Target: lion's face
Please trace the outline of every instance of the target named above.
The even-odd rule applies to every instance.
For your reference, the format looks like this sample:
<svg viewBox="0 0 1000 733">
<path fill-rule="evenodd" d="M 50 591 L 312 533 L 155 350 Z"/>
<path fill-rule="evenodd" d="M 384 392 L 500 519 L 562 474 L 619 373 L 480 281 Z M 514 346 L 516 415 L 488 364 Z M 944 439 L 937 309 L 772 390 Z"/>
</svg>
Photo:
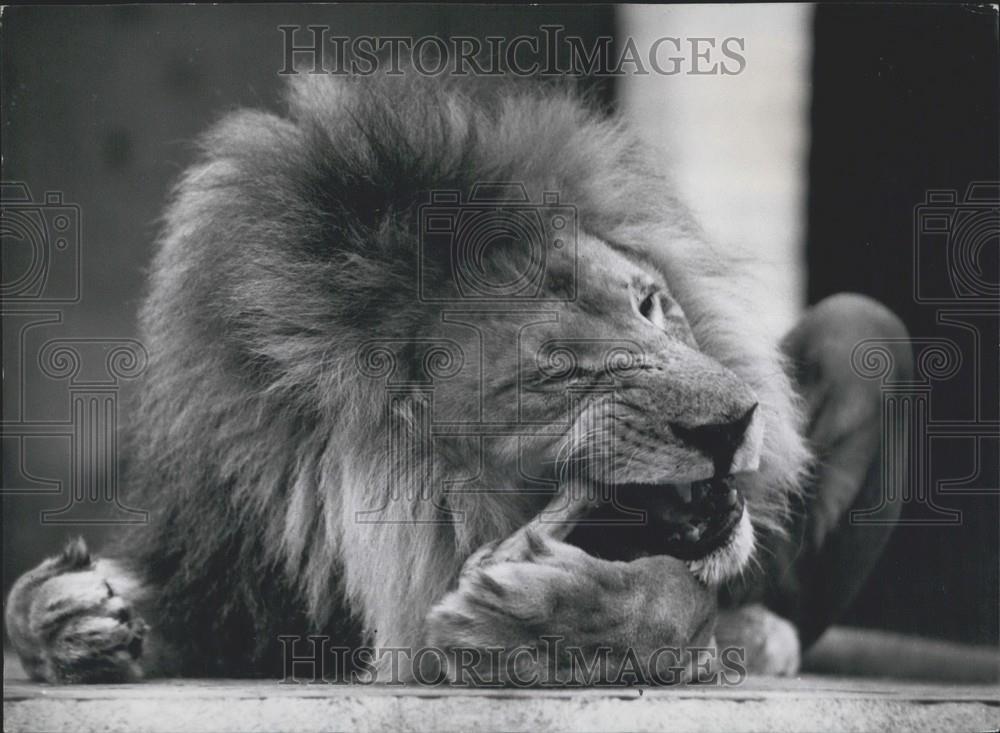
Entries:
<svg viewBox="0 0 1000 733">
<path fill-rule="evenodd" d="M 688 560 L 713 563 L 713 577 L 738 571 L 752 550 L 752 531 L 736 475 L 758 469 L 764 422 L 756 417 L 757 396 L 733 373 L 700 351 L 689 321 L 661 272 L 628 247 L 581 235 L 575 252 L 549 252 L 546 292 L 531 302 L 490 307 L 462 304 L 446 309 L 443 321 L 467 326 L 462 348 L 477 367 L 437 392 L 434 403 L 455 421 L 478 423 L 487 475 L 508 476 L 515 487 L 571 478 L 593 494 L 595 509 L 569 540 L 607 559 L 629 559 L 648 554 L 668 554 Z"/>
</svg>

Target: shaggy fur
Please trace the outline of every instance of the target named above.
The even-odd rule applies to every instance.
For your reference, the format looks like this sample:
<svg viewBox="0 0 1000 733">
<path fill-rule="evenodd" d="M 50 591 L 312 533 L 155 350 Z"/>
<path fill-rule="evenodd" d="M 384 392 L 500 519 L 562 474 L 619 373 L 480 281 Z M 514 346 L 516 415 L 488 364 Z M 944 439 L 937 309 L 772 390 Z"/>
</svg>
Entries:
<svg viewBox="0 0 1000 733">
<path fill-rule="evenodd" d="M 542 191 L 557 191 L 577 208 L 581 232 L 608 242 L 621 242 L 664 273 L 702 351 L 742 379 L 758 397 L 765 432 L 760 471 L 742 480 L 757 531 L 780 528 L 788 494 L 800 486 L 806 458 L 798 410 L 772 335 L 761 332 L 735 257 L 710 248 L 664 181 L 647 169 L 645 153 L 621 122 L 590 110 L 564 88 L 428 80 L 412 76 L 351 81 L 312 76 L 296 77 L 288 92 L 286 116 L 244 110 L 227 117 L 202 138 L 199 159 L 180 180 L 166 215 L 140 324 L 151 358 L 133 432 L 130 485 L 140 493 L 133 503 L 153 507 L 154 524 L 132 535 L 121 552 L 149 584 L 159 588 L 155 625 L 164 637 L 180 641 L 178 670 L 188 674 L 274 672 L 278 633 L 327 632 L 336 644 L 418 645 L 426 611 L 450 589 L 468 553 L 521 527 L 539 506 L 513 496 L 452 495 L 429 501 L 386 501 L 384 381 L 359 372 L 357 352 L 372 337 L 395 340 L 394 355 L 404 376 L 416 377 L 422 355 L 413 343 L 440 335 L 439 311 L 417 299 L 417 211 L 432 189 L 468 190 L 479 181 L 522 181 L 535 202 Z M 434 467 L 438 475 L 460 477 L 465 448 Z M 357 522 L 357 512 L 381 508 L 381 523 Z M 465 517 L 461 524 L 448 520 L 443 508 Z"/>
</svg>

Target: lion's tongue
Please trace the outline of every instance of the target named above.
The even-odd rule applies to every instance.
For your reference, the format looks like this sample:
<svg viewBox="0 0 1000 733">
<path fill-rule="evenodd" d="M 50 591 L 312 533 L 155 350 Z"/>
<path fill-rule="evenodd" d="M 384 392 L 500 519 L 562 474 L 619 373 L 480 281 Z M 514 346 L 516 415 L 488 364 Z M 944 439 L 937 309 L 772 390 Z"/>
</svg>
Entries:
<svg viewBox="0 0 1000 733">
<path fill-rule="evenodd" d="M 567 541 L 602 559 L 628 561 L 645 555 L 670 555 L 687 561 L 704 557 L 723 543 L 742 515 L 745 504 L 730 477 L 687 484 L 671 485 L 626 484 L 614 487 L 609 500 L 603 502 L 575 527 Z"/>
</svg>

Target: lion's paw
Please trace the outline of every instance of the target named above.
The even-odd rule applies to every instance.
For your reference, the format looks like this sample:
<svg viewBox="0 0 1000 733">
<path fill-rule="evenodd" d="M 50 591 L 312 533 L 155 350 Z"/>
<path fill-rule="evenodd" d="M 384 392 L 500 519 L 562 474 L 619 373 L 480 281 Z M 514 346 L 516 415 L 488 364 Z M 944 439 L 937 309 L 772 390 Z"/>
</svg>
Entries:
<svg viewBox="0 0 1000 733">
<path fill-rule="evenodd" d="M 118 579 L 111 570 L 114 566 L 110 563 L 92 560 L 81 539 L 70 543 L 61 555 L 47 560 L 17 580 L 8 598 L 6 618 L 8 633 L 27 673 L 33 678 L 55 683 L 126 682 L 142 678 L 141 656 L 147 627 L 143 620 L 137 616 L 130 602 L 116 591 L 113 585 Z"/>
<path fill-rule="evenodd" d="M 658 667 L 689 668 L 690 652 L 684 648 L 709 644 L 715 607 L 710 594 L 695 580 L 683 562 L 670 558 L 645 558 L 631 563 L 607 561 L 589 555 L 579 548 L 525 528 L 503 542 L 486 546 L 466 560 L 456 588 L 431 609 L 426 619 L 426 642 L 444 653 L 446 661 L 452 665 L 460 652 L 475 661 L 471 667 L 499 676 L 499 680 L 547 680 L 588 684 L 619 681 L 615 671 L 631 664 L 642 680 Z M 571 658 L 590 660 L 606 652 L 607 665 L 599 671 L 600 679 L 583 678 Z M 666 676 L 674 682 L 691 678 L 688 670 Z M 654 654 L 665 647 L 678 648 L 676 655 Z M 497 657 L 483 657 L 488 650 L 498 651 Z"/>
<path fill-rule="evenodd" d="M 798 633 L 793 624 L 759 604 L 720 612 L 716 627 L 717 640 L 720 647 L 745 648 L 745 661 L 748 672 L 755 674 L 781 676 L 791 676 L 798 673 L 801 662 L 801 649 Z"/>
<path fill-rule="evenodd" d="M 624 573 L 600 567 L 611 563 L 602 563 L 575 546 L 552 540 L 527 529 L 502 542 L 487 545 L 472 555 L 463 566 L 456 588 L 431 609 L 428 619 L 428 641 L 432 644 L 475 647 L 508 646 L 537 642 L 538 630 L 546 630 L 555 633 L 572 626 L 579 613 L 568 601 L 575 598 L 592 612 L 600 612 L 603 604 L 596 602 L 624 589 L 628 581 Z"/>
</svg>

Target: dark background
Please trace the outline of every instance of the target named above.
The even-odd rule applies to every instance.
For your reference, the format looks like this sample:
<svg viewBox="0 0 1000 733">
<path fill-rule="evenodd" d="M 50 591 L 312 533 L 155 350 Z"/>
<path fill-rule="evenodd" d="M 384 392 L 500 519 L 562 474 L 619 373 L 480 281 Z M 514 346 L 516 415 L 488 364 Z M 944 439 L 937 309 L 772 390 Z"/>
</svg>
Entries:
<svg viewBox="0 0 1000 733">
<path fill-rule="evenodd" d="M 101 338 L 131 336 L 156 221 L 170 184 L 192 157 L 191 139 L 224 112 L 243 105 L 275 107 L 283 58 L 277 25 L 330 24 L 339 35 L 515 35 L 554 21 L 584 38 L 615 33 L 614 10 L 606 6 L 530 8 L 341 6 L 334 8 L 261 6 L 7 7 L 2 30 L 3 179 L 27 182 L 36 198 L 57 189 L 82 209 L 82 298 L 64 309 L 56 334 Z M 914 210 L 929 189 L 958 189 L 960 198 L 969 182 L 999 180 L 997 13 L 955 6 L 832 6 L 816 12 L 807 262 L 810 302 L 843 290 L 867 293 L 895 309 L 915 336 L 951 338 L 960 349 L 966 365 L 954 378 L 933 384 L 932 420 L 966 420 L 978 414 L 981 434 L 996 430 L 998 413 L 996 301 L 971 302 L 991 314 L 982 323 L 978 356 L 972 333 L 939 321 L 942 313 L 970 303 L 928 304 L 914 298 Z M 971 437 L 933 442 L 931 484 L 977 472 L 962 490 L 939 491 L 938 504 L 963 512 L 959 526 L 900 526 L 848 622 L 972 642 L 998 642 L 998 440 Z M 65 496 L 22 494 L 4 496 L 4 586 L 81 528 L 40 524 L 39 512 L 64 506 Z M 33 474 L 59 478 L 67 471 L 56 458 L 66 445 L 55 440 L 32 443 L 26 459 Z M 65 384 L 56 389 L 28 374 L 27 386 L 41 391 L 33 409 L 54 419 L 65 413 Z M 4 489 L 12 489 L 21 443 L 4 439 Z M 4 368 L 21 348 L 9 320 L 4 331 Z M 980 264 L 996 283 L 996 233 Z M 925 505 L 907 504 L 904 519 L 928 519 Z M 96 544 L 113 529 L 92 527 L 81 532 Z M 5 405 L 19 386 L 5 380 Z M 603 81 L 599 90 L 611 100 L 613 84 Z"/>
<path fill-rule="evenodd" d="M 904 525 L 897 528 L 884 555 L 847 621 L 954 639 L 996 643 L 998 635 L 998 543 L 1000 539 L 998 507 L 998 324 L 996 295 L 937 303 L 916 302 L 914 276 L 914 207 L 924 201 L 927 189 L 956 189 L 960 202 L 971 181 L 998 181 L 1000 123 L 998 117 L 1000 87 L 996 13 L 961 6 L 821 6 L 816 13 L 807 250 L 809 302 L 843 290 L 869 294 L 889 306 L 904 320 L 913 338 L 948 338 L 959 348 L 963 366 L 952 379 L 931 382 L 931 422 L 968 421 L 977 413 L 981 426 L 970 431 L 982 434 L 992 430 L 993 438 L 979 440 L 969 437 L 934 440 L 928 454 L 931 495 L 939 506 L 962 511 L 960 526 Z M 993 215 L 992 235 L 979 258 L 987 280 L 997 285 L 1000 222 Z M 974 318 L 981 340 L 978 357 L 972 333 L 938 319 L 962 311 L 983 310 L 990 316 Z M 904 504 L 903 521 L 932 520 L 941 518 L 918 501 Z M 979 472 L 961 488 L 934 489 L 934 483 L 968 476 L 977 467 Z M 937 258 L 920 270 L 938 279 L 949 263 Z M 974 381 L 981 376 L 978 396 Z"/>
</svg>

